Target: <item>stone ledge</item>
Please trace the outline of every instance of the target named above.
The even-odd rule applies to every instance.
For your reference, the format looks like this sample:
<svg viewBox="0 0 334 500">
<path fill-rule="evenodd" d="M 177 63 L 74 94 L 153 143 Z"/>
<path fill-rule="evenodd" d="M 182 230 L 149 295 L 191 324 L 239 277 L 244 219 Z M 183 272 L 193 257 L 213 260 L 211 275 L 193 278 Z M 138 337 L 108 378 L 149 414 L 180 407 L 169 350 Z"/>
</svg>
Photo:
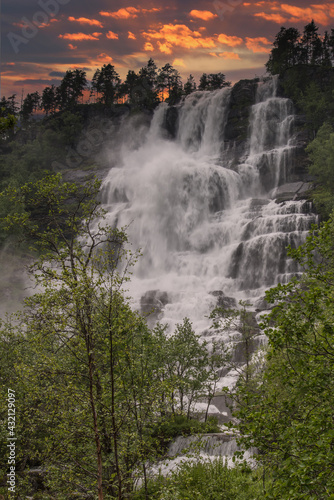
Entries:
<svg viewBox="0 0 334 500">
<path fill-rule="evenodd" d="M 294 201 L 302 199 L 307 199 L 307 193 L 311 188 L 312 184 L 309 182 L 298 181 L 300 182 L 297 182 L 285 184 L 276 188 L 270 192 L 270 198 L 275 199 L 276 202 L 279 203 L 286 201 Z"/>
</svg>

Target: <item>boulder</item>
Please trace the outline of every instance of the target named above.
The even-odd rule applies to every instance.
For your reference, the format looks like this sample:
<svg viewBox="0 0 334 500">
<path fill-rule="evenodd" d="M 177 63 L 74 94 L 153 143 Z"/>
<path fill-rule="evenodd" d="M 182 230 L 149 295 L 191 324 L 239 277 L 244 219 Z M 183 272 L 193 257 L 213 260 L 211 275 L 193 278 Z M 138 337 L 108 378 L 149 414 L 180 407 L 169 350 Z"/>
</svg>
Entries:
<svg viewBox="0 0 334 500">
<path fill-rule="evenodd" d="M 220 307 L 226 309 L 236 309 L 237 307 L 237 302 L 235 298 L 226 296 L 223 291 L 220 290 L 216 291 L 210 292 L 210 295 L 217 297 L 217 302 L 216 307 Z"/>
<path fill-rule="evenodd" d="M 162 311 L 165 306 L 169 301 L 167 293 L 159 290 L 150 290 L 144 294 L 141 298 L 140 303 L 141 309 L 141 313 L 146 316 L 150 316 L 152 315 L 158 317 L 160 312 Z"/>
</svg>

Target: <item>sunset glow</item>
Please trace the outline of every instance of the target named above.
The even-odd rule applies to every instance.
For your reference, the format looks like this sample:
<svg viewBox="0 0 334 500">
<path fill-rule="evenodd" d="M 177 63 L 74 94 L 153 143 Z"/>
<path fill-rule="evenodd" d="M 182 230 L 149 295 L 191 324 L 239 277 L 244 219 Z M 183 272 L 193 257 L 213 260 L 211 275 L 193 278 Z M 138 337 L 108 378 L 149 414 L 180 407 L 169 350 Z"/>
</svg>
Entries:
<svg viewBox="0 0 334 500">
<path fill-rule="evenodd" d="M 204 20 L 205 21 L 209 21 L 219 16 L 209 11 L 205 11 L 193 10 L 190 13 L 190 17 L 191 17 Z"/>
<path fill-rule="evenodd" d="M 47 85 L 58 85 L 64 72 L 71 67 L 85 70 L 89 81 L 101 63 L 112 63 L 123 79 L 129 70 L 139 71 L 151 56 L 160 68 L 167 63 L 174 64 L 185 81 L 191 72 L 198 81 L 203 72 L 223 72 L 228 80 L 235 81 L 241 78 L 252 78 L 256 75 L 266 74 L 264 66 L 276 35 L 281 26 L 298 28 L 301 32 L 305 25 L 313 19 L 319 27 L 319 33 L 329 32 L 334 25 L 334 3 L 294 0 L 284 2 L 260 0 L 255 2 L 209 2 L 184 0 L 166 4 L 145 0 L 141 3 L 116 0 L 111 3 L 104 0 L 72 2 L 60 5 L 53 14 L 48 14 L 39 7 L 20 0 L 2 0 L 2 32 L 3 36 L 1 68 L 1 93 L 6 95 L 40 91 Z"/>
<path fill-rule="evenodd" d="M 97 27 L 103 28 L 103 24 L 99 21 L 94 19 L 90 19 L 84 18 L 82 17 L 77 19 L 71 16 L 67 19 L 72 22 L 76 22 L 82 25 L 99 26 Z"/>
</svg>

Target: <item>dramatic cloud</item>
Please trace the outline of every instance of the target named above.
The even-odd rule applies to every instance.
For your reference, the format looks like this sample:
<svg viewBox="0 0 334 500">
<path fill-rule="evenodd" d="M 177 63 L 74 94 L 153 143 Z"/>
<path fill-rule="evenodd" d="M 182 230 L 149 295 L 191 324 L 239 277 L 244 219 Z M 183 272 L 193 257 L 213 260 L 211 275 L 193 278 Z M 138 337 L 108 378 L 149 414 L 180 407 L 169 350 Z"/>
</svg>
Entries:
<svg viewBox="0 0 334 500">
<path fill-rule="evenodd" d="M 206 21 L 208 21 L 216 18 L 219 15 L 213 13 L 209 11 L 205 11 L 193 10 L 190 12 L 190 16 L 194 18 L 200 19 Z"/>
<path fill-rule="evenodd" d="M 149 40 L 157 40 L 158 45 L 160 52 L 167 54 L 172 54 L 175 47 L 181 47 L 187 49 L 210 48 L 215 48 L 216 44 L 213 38 L 209 37 L 202 37 L 202 34 L 198 31 L 193 31 L 185 25 L 175 24 L 163 25 L 159 30 L 150 30 L 146 32 L 143 32 L 143 36 Z"/>
<path fill-rule="evenodd" d="M 172 50 L 172 46 L 168 43 L 162 43 L 159 41 L 158 40 L 158 45 L 160 52 L 166 54 L 166 55 L 170 55 L 174 52 Z"/>
<path fill-rule="evenodd" d="M 96 32 L 92 34 L 76 33 L 71 33 L 73 34 L 68 33 L 61 35 L 59 35 L 59 38 L 75 41 L 85 41 L 90 40 L 99 41 L 99 37 L 103 34 L 101 33 L 96 33 Z"/>
<path fill-rule="evenodd" d="M 119 35 L 111 31 L 108 31 L 106 35 L 107 38 L 109 39 L 113 39 L 117 40 L 119 39 Z"/>
<path fill-rule="evenodd" d="M 255 53 L 269 53 L 271 50 L 271 48 L 265 46 L 271 46 L 272 44 L 268 39 L 264 37 L 260 37 L 254 38 L 246 37 L 246 47 L 250 50 Z"/>
<path fill-rule="evenodd" d="M 222 52 L 224 53 L 219 53 L 219 56 L 225 59 L 238 60 L 240 60 L 240 58 L 239 54 L 231 52 Z"/>
<path fill-rule="evenodd" d="M 262 12 L 255 14 L 255 17 L 261 17 L 265 19 L 265 20 L 272 21 L 278 24 L 281 24 L 286 22 L 287 20 L 287 18 L 282 16 L 281 14 L 269 14 Z"/>
<path fill-rule="evenodd" d="M 99 21 L 94 19 L 90 19 L 82 17 L 78 18 L 70 17 L 67 19 L 72 22 L 76 22 L 82 25 L 99 26 L 97 27 L 103 28 L 103 24 Z"/>
<path fill-rule="evenodd" d="M 305 7 L 301 7 L 289 4 L 276 2 L 258 2 L 254 4 L 246 3 L 242 5 L 249 7 L 261 7 L 261 12 L 254 13 L 254 16 L 257 17 L 280 24 L 285 23 L 290 23 L 295 24 L 303 22 L 304 23 L 308 23 L 313 19 L 317 25 L 318 24 L 325 26 L 330 25 L 334 18 L 334 3 L 318 4 L 312 4 Z"/>
<path fill-rule="evenodd" d="M 105 53 L 100 53 L 96 58 L 96 59 L 99 63 L 106 64 L 113 62 L 113 58 Z"/>
<path fill-rule="evenodd" d="M 129 7 L 125 8 L 122 8 L 117 11 L 113 12 L 107 11 L 100 11 L 100 15 L 117 19 L 123 19 L 136 18 L 140 10 L 134 7 Z"/>
<path fill-rule="evenodd" d="M 229 80 L 235 81 L 242 78 L 251 78 L 262 73 L 275 36 L 280 26 L 294 26 L 300 30 L 313 19 L 320 28 L 319 32 L 329 31 L 334 24 L 334 0 L 224 0 L 210 3 L 197 0 L 177 0 L 167 3 L 147 1 L 140 2 L 129 0 L 116 2 L 101 0 L 75 2 L 52 0 L 43 0 L 44 4 L 59 3 L 59 12 L 56 17 L 36 15 L 28 0 L 3 0 L 2 32 L 3 36 L 1 64 L 2 76 L 2 92 L 9 96 L 17 87 L 13 85 L 16 80 L 26 81 L 25 93 L 43 89 L 34 87 L 29 81 L 50 79 L 49 71 L 65 71 L 73 65 L 88 66 L 87 79 L 91 78 L 97 66 L 112 62 L 124 80 L 129 69 L 138 71 L 151 55 L 159 67 L 175 61 L 184 81 L 190 72 L 198 79 L 203 72 L 212 73 L 223 71 Z M 25 18 L 38 29 L 27 43 L 18 41 L 14 49 L 13 36 L 29 38 L 22 33 L 29 33 L 34 30 L 22 22 Z M 16 66 L 5 66 L 4 63 L 14 61 Z M 12 38 L 7 36 L 10 31 Z"/>
<path fill-rule="evenodd" d="M 154 50 L 154 48 L 152 44 L 148 42 L 146 44 L 145 42 L 144 49 L 146 51 L 153 52 Z"/>
<path fill-rule="evenodd" d="M 220 42 L 222 44 L 232 47 L 240 46 L 243 42 L 243 39 L 239 37 L 235 36 L 229 36 L 224 34 L 220 34 L 218 37 L 218 42 Z"/>
<path fill-rule="evenodd" d="M 313 19 L 317 23 L 325 26 L 330 23 L 334 16 L 334 3 L 330 4 L 315 4 L 310 6 L 310 8 L 302 8 L 285 4 L 281 4 L 281 9 L 285 12 L 293 16 L 290 20 L 290 22 L 301 22 L 299 21 L 309 22 Z"/>
</svg>

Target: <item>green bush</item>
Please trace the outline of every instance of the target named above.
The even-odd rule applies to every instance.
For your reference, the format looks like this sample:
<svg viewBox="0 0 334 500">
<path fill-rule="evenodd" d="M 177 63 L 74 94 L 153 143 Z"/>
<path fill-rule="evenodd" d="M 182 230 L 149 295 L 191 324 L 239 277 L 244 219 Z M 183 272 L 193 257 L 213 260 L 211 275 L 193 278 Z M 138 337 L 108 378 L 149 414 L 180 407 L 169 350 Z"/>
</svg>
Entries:
<svg viewBox="0 0 334 500">
<path fill-rule="evenodd" d="M 219 458 L 208 462 L 200 461 L 196 463 L 189 462 L 183 463 L 168 477 L 159 476 L 148 483 L 148 498 L 154 500 L 255 500 L 264 498 L 265 494 L 263 483 L 263 478 L 261 470 L 252 471 L 250 467 L 245 464 L 238 465 L 234 468 L 229 468 L 223 459 Z M 135 496 L 135 500 L 143 500 L 147 498 L 144 491 L 140 489 Z"/>
</svg>

